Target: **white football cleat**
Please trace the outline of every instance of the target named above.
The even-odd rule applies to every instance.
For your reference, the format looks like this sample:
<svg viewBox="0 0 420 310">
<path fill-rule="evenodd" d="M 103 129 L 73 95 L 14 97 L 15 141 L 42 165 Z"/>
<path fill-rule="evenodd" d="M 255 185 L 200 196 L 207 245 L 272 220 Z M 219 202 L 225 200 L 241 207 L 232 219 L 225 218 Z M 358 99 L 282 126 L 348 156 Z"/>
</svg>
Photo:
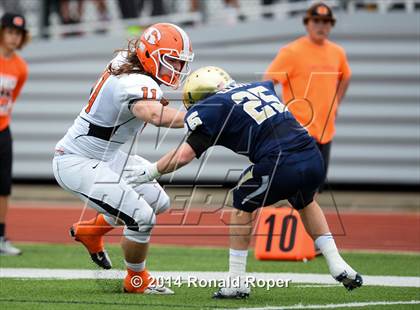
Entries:
<svg viewBox="0 0 420 310">
<path fill-rule="evenodd" d="M 173 295 L 174 293 L 174 291 L 167 287 L 160 285 L 151 284 L 144 290 L 143 294 L 147 294 L 164 295 Z"/>
<path fill-rule="evenodd" d="M 3 237 L 0 237 L 0 255 L 5 256 L 15 256 L 23 254 L 21 253 L 23 252 L 19 249 L 13 246 L 10 241 Z"/>
<path fill-rule="evenodd" d="M 249 297 L 250 293 L 250 288 L 246 287 L 242 287 L 240 288 L 221 288 L 216 292 L 214 293 L 212 298 L 217 299 L 245 299 Z"/>
</svg>

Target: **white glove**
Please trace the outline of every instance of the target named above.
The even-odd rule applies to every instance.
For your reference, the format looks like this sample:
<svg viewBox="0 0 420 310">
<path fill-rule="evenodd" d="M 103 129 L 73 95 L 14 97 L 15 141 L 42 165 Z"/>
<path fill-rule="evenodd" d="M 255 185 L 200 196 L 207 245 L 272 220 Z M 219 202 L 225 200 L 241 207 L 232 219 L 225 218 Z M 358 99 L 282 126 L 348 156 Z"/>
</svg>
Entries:
<svg viewBox="0 0 420 310">
<path fill-rule="evenodd" d="M 157 167 L 157 162 L 153 163 L 142 165 L 126 166 L 125 171 L 129 170 L 130 172 L 126 175 L 125 179 L 128 184 L 132 185 L 136 185 L 146 183 L 151 181 L 157 178 L 161 175 L 158 170 Z"/>
</svg>

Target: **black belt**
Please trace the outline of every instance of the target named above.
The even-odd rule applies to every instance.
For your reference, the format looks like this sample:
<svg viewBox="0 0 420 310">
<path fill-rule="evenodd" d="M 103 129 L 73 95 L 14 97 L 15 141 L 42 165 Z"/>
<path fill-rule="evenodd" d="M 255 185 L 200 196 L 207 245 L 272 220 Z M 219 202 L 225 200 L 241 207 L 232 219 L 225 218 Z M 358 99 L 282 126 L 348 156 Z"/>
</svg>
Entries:
<svg viewBox="0 0 420 310">
<path fill-rule="evenodd" d="M 110 141 L 112 136 L 121 125 L 120 125 L 113 127 L 105 127 L 99 126 L 89 122 L 89 129 L 87 134 L 88 136 L 92 136 L 103 140 Z"/>
<path fill-rule="evenodd" d="M 134 117 L 123 123 L 113 127 L 105 127 L 94 124 L 85 119 L 81 117 L 81 118 L 89 124 L 89 129 L 87 135 L 88 136 L 92 136 L 106 141 L 110 141 L 115 132 L 118 130 L 121 125 L 123 125 L 132 120 L 136 118 Z"/>
</svg>

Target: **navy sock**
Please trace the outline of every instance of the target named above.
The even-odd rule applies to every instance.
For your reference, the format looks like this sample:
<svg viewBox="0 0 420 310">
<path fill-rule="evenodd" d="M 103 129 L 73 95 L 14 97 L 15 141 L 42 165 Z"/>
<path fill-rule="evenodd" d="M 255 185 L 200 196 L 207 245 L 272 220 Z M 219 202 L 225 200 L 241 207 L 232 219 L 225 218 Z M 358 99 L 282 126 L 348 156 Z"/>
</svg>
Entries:
<svg viewBox="0 0 420 310">
<path fill-rule="evenodd" d="M 3 237 L 4 237 L 5 233 L 5 223 L 0 223 L 0 238 Z"/>
</svg>

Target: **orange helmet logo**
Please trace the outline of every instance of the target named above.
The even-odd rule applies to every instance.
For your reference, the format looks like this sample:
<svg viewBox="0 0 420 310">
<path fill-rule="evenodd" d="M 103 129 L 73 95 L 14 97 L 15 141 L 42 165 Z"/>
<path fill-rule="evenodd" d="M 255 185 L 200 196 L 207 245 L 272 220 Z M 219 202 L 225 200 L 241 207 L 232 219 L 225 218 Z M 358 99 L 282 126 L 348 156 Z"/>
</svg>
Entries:
<svg viewBox="0 0 420 310">
<path fill-rule="evenodd" d="M 159 30 L 154 27 L 150 27 L 145 31 L 144 36 L 145 40 L 151 44 L 156 44 L 160 41 L 161 37 L 161 32 L 160 34 Z"/>
<path fill-rule="evenodd" d="M 22 17 L 18 16 L 14 17 L 12 22 L 13 24 L 14 25 L 19 27 L 23 26 L 24 22 Z"/>
<path fill-rule="evenodd" d="M 329 12 L 327 7 L 323 6 L 319 6 L 317 9 L 317 14 L 322 15 L 328 15 Z"/>
</svg>

